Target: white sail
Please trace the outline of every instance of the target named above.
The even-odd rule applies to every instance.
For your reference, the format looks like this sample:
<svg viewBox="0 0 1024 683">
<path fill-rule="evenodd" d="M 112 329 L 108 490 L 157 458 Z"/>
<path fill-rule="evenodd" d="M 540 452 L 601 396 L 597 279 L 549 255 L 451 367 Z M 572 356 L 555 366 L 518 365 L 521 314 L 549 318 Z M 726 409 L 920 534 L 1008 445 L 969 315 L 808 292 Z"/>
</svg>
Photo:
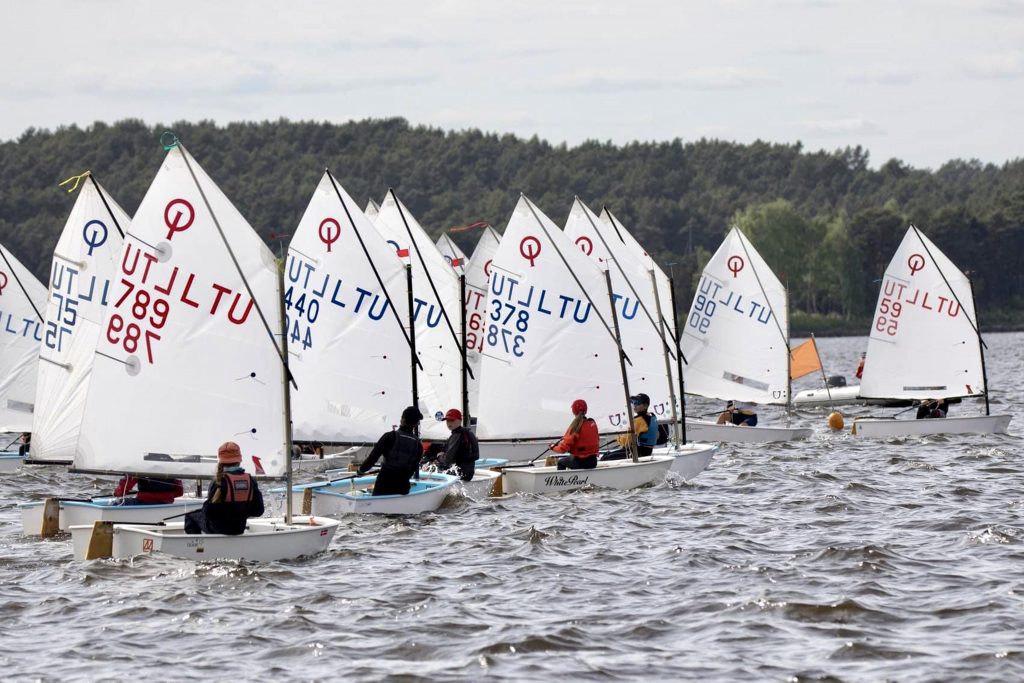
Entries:
<svg viewBox="0 0 1024 683">
<path fill-rule="evenodd" d="M 648 272 L 647 283 L 645 291 L 649 291 L 652 299 L 656 299 L 660 315 L 659 320 L 663 336 L 669 340 L 675 350 L 673 341 L 677 332 L 673 304 L 673 295 L 671 281 L 663 270 L 625 226 L 609 209 L 605 208 L 600 215 L 602 223 L 608 225 L 625 246 L 627 251 L 642 263 Z M 671 370 L 674 388 L 679 386 L 678 365 L 673 361 Z M 652 274 L 654 282 L 650 283 Z"/>
<path fill-rule="evenodd" d="M 373 199 L 369 199 L 365 208 L 364 214 L 368 219 L 372 221 L 376 219 L 379 213 L 380 207 Z"/>
<path fill-rule="evenodd" d="M 413 287 L 413 313 L 415 324 L 417 353 L 422 367 L 418 383 L 419 407 L 424 416 L 420 434 L 430 438 L 446 438 L 449 432 L 443 420 L 444 413 L 451 408 L 462 408 L 460 332 L 460 289 L 457 275 L 407 208 L 397 200 L 393 192 L 389 192 L 381 205 L 379 214 L 374 224 L 382 236 L 397 252 L 403 263 L 411 263 Z"/>
<path fill-rule="evenodd" d="M 500 243 L 501 237 L 489 224 L 484 229 L 469 261 L 466 273 L 466 298 L 465 302 L 467 321 L 466 346 L 467 362 L 473 373 L 474 379 L 469 382 L 469 401 L 471 414 L 476 415 L 479 403 L 479 390 L 482 371 L 482 353 L 484 349 L 486 302 L 494 255 Z"/>
<path fill-rule="evenodd" d="M 453 268 L 457 275 L 461 275 L 465 274 L 468 259 L 464 253 L 453 240 L 449 237 L 447 233 L 442 233 L 436 242 L 436 246 L 438 250 L 447 263 Z"/>
<path fill-rule="evenodd" d="M 485 330 L 477 434 L 484 439 L 500 439 L 561 436 L 572 417 L 570 405 L 576 399 L 585 399 L 601 431 L 625 429 L 625 400 L 604 271 L 583 253 L 529 200 L 521 196 L 492 261 Z"/>
<path fill-rule="evenodd" d="M 885 272 L 871 327 L 860 392 L 861 397 L 879 398 L 923 399 L 978 395 L 985 391 L 981 362 L 977 321 L 969 279 L 919 230 L 911 225 Z"/>
<path fill-rule="evenodd" d="M 0 245 L 0 336 L 0 432 L 23 432 L 32 430 L 39 350 L 44 336 L 44 326 L 41 317 L 46 304 L 47 290 L 4 246 Z"/>
<path fill-rule="evenodd" d="M 704 270 L 682 332 L 682 350 L 688 363 L 684 369 L 687 392 L 727 400 L 731 399 L 767 404 L 787 404 L 789 385 L 788 317 L 785 288 L 739 229 L 733 227 Z"/>
<path fill-rule="evenodd" d="M 602 223 L 578 197 L 574 203 L 566 223 L 565 234 L 578 249 L 610 273 L 623 348 L 630 362 L 627 366 L 630 393 L 647 393 L 652 399 L 650 409 L 661 419 L 672 414 L 669 386 L 670 378 L 666 370 L 663 339 L 664 327 L 659 322 L 658 311 L 654 300 L 650 273 L 644 263 L 631 253 L 607 223 Z M 674 346 L 674 340 L 667 338 L 670 348 Z M 672 363 L 675 357 L 672 350 Z"/>
<path fill-rule="evenodd" d="M 299 389 L 292 392 L 293 435 L 295 439 L 356 443 L 373 442 L 398 423 L 402 411 L 411 401 L 411 357 L 407 338 L 408 302 L 404 267 L 344 189 L 325 172 L 309 203 L 290 244 L 285 275 L 285 308 L 288 317 L 290 368 Z"/>
<path fill-rule="evenodd" d="M 51 270 L 48 301 L 44 315 L 47 333 L 41 346 L 30 460 L 71 463 L 77 444 L 104 311 L 112 292 L 118 287 L 123 232 L 129 229 L 130 217 L 90 175 L 79 185 L 78 196 L 56 245 Z"/>
<path fill-rule="evenodd" d="M 135 472 L 144 474 L 186 476 L 214 474 L 218 444 L 231 439 L 240 445 L 248 472 L 278 477 L 285 471 L 283 382 L 280 352 L 281 301 L 275 257 L 234 206 L 180 144 L 170 150 L 137 211 L 120 256 L 120 283 L 113 288 L 102 326 L 74 467 L 82 470 Z"/>
</svg>

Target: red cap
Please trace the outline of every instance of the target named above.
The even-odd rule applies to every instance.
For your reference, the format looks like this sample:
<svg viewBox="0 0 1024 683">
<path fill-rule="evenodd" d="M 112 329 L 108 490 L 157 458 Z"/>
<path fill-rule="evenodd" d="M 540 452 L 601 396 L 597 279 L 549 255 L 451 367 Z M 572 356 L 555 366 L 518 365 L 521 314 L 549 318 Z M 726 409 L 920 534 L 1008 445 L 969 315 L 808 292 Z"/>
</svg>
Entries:
<svg viewBox="0 0 1024 683">
<path fill-rule="evenodd" d="M 218 450 L 218 463 L 223 464 L 240 464 L 242 461 L 242 456 L 239 445 L 231 441 L 221 444 Z"/>
<path fill-rule="evenodd" d="M 457 408 L 452 408 L 447 411 L 445 415 L 445 420 L 462 420 L 462 414 Z"/>
<path fill-rule="evenodd" d="M 581 399 L 577 399 L 572 403 L 571 408 L 573 414 L 584 414 L 587 412 L 588 406 L 585 400 Z"/>
</svg>

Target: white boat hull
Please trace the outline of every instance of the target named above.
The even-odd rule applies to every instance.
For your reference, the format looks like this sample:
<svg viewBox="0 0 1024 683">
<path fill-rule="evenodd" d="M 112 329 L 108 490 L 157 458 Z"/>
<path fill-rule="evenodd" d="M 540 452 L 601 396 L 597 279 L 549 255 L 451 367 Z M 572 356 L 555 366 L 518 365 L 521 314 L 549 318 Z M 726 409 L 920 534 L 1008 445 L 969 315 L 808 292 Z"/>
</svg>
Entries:
<svg viewBox="0 0 1024 683">
<path fill-rule="evenodd" d="M 807 438 L 811 436 L 812 430 L 808 428 L 770 427 L 765 426 L 743 427 L 730 424 L 719 424 L 702 421 L 688 421 L 686 422 L 687 438 L 699 441 L 756 443 L 781 442 Z"/>
<path fill-rule="evenodd" d="M 861 418 L 854 421 L 851 431 L 853 435 L 870 438 L 881 438 L 938 434 L 993 433 L 1005 433 L 1012 418 L 1012 415 L 979 415 L 924 419 L 887 419 Z"/>
<path fill-rule="evenodd" d="M 859 404 L 865 401 L 859 397 L 860 386 L 833 387 L 827 390 L 823 388 L 801 391 L 793 396 L 792 403 L 803 407 L 814 407 L 836 405 L 848 405 Z"/>
<path fill-rule="evenodd" d="M 456 477 L 444 474 L 421 472 L 420 480 L 412 480 L 412 487 L 409 494 L 373 496 L 371 487 L 377 478 L 373 476 L 367 476 L 333 482 L 317 482 L 293 487 L 292 505 L 294 514 L 300 513 L 306 489 L 312 490 L 312 514 L 319 516 L 338 516 L 344 514 L 418 514 L 437 510 L 458 481 Z"/>
<path fill-rule="evenodd" d="M 504 469 L 504 493 L 547 493 L 571 491 L 586 487 L 595 487 L 625 490 L 663 481 L 675 458 L 667 455 L 653 455 L 640 458 L 640 462 L 635 463 L 627 459 L 599 463 L 595 469 L 567 470 L 558 471 L 556 466 Z"/>
<path fill-rule="evenodd" d="M 245 533 L 240 535 L 196 534 L 185 534 L 183 522 L 159 526 L 123 524 L 113 524 L 112 556 L 116 559 L 127 558 L 145 554 L 158 553 L 189 560 L 202 560 L 276 561 L 317 554 L 328 547 L 340 522 L 330 519 L 297 515 L 290 526 L 281 518 L 254 518 L 249 520 Z M 73 545 L 76 560 L 85 560 L 93 530 L 93 525 L 77 525 L 71 527 Z"/>
<path fill-rule="evenodd" d="M 59 500 L 59 531 L 67 533 L 72 525 L 90 525 L 96 521 L 108 521 L 122 523 L 155 523 L 200 508 L 204 500 L 193 496 L 181 496 L 172 504 L 149 505 L 118 505 L 119 497 L 97 498 L 90 501 Z M 22 515 L 23 531 L 24 535 L 37 535 L 42 533 L 44 507 L 45 501 L 35 501 L 30 503 L 18 504 Z"/>
<path fill-rule="evenodd" d="M 490 495 L 496 480 L 501 477 L 501 472 L 493 470 L 476 468 L 472 481 L 459 481 L 459 485 L 467 496 L 474 499 L 480 499 L 488 497 Z"/>
<path fill-rule="evenodd" d="M 19 455 L 17 451 L 0 451 L 0 474 L 15 472 L 24 462 L 24 457 Z"/>
<path fill-rule="evenodd" d="M 719 449 L 718 444 L 691 442 L 684 445 L 668 444 L 654 448 L 652 455 L 664 455 L 671 456 L 673 460 L 669 471 L 685 480 L 692 479 L 705 470 L 708 466 L 714 455 Z"/>
<path fill-rule="evenodd" d="M 859 395 L 860 385 L 855 386 L 837 387 L 832 388 L 827 391 L 823 388 L 798 392 L 793 398 L 792 403 L 796 406 L 804 408 L 811 407 L 825 407 L 845 405 L 863 405 L 902 406 L 909 405 L 910 401 L 903 399 L 863 398 Z"/>
<path fill-rule="evenodd" d="M 498 441 L 480 442 L 479 447 L 482 458 L 502 460 L 515 463 L 528 462 L 545 453 L 548 446 L 559 440 L 562 436 L 552 437 L 552 438 L 534 441 Z M 558 455 L 547 449 L 546 455 Z"/>
</svg>

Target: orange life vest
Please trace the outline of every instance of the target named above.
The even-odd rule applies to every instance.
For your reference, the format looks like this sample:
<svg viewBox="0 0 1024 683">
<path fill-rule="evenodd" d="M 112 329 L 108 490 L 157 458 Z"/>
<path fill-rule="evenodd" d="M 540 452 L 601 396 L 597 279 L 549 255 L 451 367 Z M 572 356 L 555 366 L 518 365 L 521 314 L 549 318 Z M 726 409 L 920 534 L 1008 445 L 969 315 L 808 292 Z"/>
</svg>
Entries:
<svg viewBox="0 0 1024 683">
<path fill-rule="evenodd" d="M 251 475 L 247 473 L 224 473 L 221 482 L 224 493 L 224 502 L 231 503 L 247 503 L 252 500 L 253 490 Z"/>
</svg>

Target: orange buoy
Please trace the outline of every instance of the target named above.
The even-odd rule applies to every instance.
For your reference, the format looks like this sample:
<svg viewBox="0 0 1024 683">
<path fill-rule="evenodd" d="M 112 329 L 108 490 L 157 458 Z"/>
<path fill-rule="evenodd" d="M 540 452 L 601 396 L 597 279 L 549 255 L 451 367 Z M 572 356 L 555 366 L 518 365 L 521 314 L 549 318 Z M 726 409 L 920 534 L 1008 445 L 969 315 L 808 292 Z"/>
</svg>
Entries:
<svg viewBox="0 0 1024 683">
<path fill-rule="evenodd" d="M 844 427 L 844 419 L 841 413 L 834 411 L 828 415 L 827 421 L 830 428 L 835 431 L 841 431 Z"/>
</svg>

